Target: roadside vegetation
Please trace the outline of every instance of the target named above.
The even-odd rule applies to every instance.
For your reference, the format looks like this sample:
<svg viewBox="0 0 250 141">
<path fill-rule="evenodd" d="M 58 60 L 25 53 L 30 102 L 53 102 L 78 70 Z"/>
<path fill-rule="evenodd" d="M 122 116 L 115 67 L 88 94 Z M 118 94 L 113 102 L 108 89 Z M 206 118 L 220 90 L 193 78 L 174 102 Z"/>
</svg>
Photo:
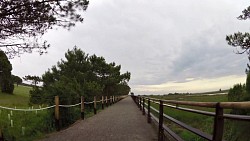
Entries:
<svg viewBox="0 0 250 141">
<path fill-rule="evenodd" d="M 47 125 L 48 116 L 48 111 L 44 110 L 45 111 L 31 112 L 17 111 L 9 110 L 5 110 L 0 108 L 0 129 L 2 130 L 5 140 L 12 141 L 16 140 L 25 141 L 30 141 L 40 137 L 45 133 L 49 133 L 48 132 L 53 130 L 54 129 Z M 30 105 L 29 102 L 29 91 L 33 88 L 29 87 L 20 85 L 17 87 L 16 85 L 13 94 L 9 94 L 0 92 L 0 106 L 8 107 L 13 108 L 23 108 L 21 109 L 37 108 L 40 106 L 36 105 Z"/>
<path fill-rule="evenodd" d="M 237 84 L 229 90 L 229 94 L 221 94 L 218 90 L 218 95 L 214 92 L 210 93 L 216 95 L 209 95 L 208 91 L 205 95 L 204 93 L 194 94 L 181 94 L 159 95 L 156 96 L 154 95 L 149 96 L 151 97 L 159 99 L 173 100 L 184 101 L 209 102 L 225 102 L 232 101 L 232 99 L 245 99 L 241 97 L 244 94 L 239 93 L 239 85 L 242 91 L 246 96 L 245 89 L 246 85 Z M 188 112 L 166 107 L 164 107 L 164 113 L 180 121 L 192 126 L 205 132 L 211 134 L 213 133 L 213 123 L 214 118 L 209 116 L 202 115 Z M 249 141 L 249 135 L 247 131 L 250 127 L 250 123 L 248 122 L 229 120 L 225 120 L 224 127 L 224 133 L 223 135 L 225 140 L 230 141 Z M 205 141 L 205 140 L 189 131 L 165 119 L 165 124 L 169 127 L 186 141 Z M 231 114 L 237 114 L 250 115 L 250 113 L 245 110 L 228 109 L 224 109 L 224 113 Z M 179 106 L 189 108 L 206 111 L 215 112 L 215 109 L 211 108 L 198 107 L 190 106 Z M 159 106 L 156 104 L 152 103 L 151 105 L 158 110 Z"/>
</svg>

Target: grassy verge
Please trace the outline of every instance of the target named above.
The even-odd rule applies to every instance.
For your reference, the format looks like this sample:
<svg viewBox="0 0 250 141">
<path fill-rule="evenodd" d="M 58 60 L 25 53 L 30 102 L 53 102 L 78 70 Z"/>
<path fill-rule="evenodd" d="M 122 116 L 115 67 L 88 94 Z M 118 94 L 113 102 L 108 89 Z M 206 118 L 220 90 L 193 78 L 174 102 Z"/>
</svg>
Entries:
<svg viewBox="0 0 250 141">
<path fill-rule="evenodd" d="M 52 125 L 48 125 L 50 118 L 49 113 L 52 112 L 47 110 L 39 111 L 29 112 L 0 109 L 0 127 L 2 130 L 5 139 L 10 141 L 14 140 L 27 141 L 33 140 L 39 137 L 40 137 L 45 133 L 49 132 L 53 130 Z M 34 108 L 38 108 L 40 106 L 36 105 L 29 105 L 29 92 L 32 88 L 31 87 L 23 86 L 15 86 L 15 88 L 13 94 L 0 93 L 0 106 L 22 109 Z"/>
<path fill-rule="evenodd" d="M 31 87 L 23 86 L 15 86 L 15 88 L 13 94 L 8 94 L 0 92 L 0 104 L 1 106 L 20 107 L 28 107 L 29 99 L 29 90 L 33 89 Z"/>
<path fill-rule="evenodd" d="M 2 130 L 5 140 L 12 141 L 30 141 L 38 139 L 44 137 L 48 133 L 55 131 L 54 118 L 54 108 L 47 110 L 27 112 L 2 109 L 0 107 L 0 129 Z M 35 109 L 40 109 L 39 105 L 29 105 L 29 91 L 33 88 L 25 86 L 19 86 L 15 88 L 13 95 L 2 93 L 0 91 L 0 106 L 20 109 L 20 108 L 24 109 L 28 109 L 33 107 Z M 78 119 L 72 119 L 72 123 L 81 118 L 80 117 L 80 106 L 68 108 L 72 114 L 76 114 L 75 118 Z M 85 118 L 93 116 L 93 105 L 85 105 Z M 97 103 L 97 108 L 98 112 L 101 108 L 101 103 Z M 45 106 L 40 105 L 44 108 Z"/>
</svg>

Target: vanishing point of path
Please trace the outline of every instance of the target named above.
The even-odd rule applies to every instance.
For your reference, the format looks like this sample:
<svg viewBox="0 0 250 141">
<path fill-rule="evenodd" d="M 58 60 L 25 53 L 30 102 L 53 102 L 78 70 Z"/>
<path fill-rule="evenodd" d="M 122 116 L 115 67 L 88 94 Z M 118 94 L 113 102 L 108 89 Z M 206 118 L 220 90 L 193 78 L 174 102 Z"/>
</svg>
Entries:
<svg viewBox="0 0 250 141">
<path fill-rule="evenodd" d="M 147 117 L 143 116 L 139 109 L 134 102 L 131 97 L 128 97 L 98 113 L 92 117 L 82 120 L 76 124 L 62 131 L 50 134 L 49 136 L 41 141 L 157 141 L 157 133 L 153 126 L 147 123 Z"/>
</svg>

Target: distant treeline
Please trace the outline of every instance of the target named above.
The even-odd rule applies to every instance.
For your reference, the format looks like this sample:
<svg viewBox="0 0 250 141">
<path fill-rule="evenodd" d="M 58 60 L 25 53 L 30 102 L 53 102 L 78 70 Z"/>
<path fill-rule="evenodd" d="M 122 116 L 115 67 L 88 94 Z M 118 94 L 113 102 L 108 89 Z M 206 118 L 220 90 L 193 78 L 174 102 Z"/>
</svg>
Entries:
<svg viewBox="0 0 250 141">
<path fill-rule="evenodd" d="M 174 92 L 176 93 L 163 94 L 166 95 L 186 95 L 197 94 L 201 95 L 206 94 L 211 94 L 224 93 L 228 93 L 229 89 L 225 90 L 221 90 L 215 91 L 206 92 L 194 93 L 188 93 L 190 92 L 184 93 L 180 93 Z"/>
</svg>

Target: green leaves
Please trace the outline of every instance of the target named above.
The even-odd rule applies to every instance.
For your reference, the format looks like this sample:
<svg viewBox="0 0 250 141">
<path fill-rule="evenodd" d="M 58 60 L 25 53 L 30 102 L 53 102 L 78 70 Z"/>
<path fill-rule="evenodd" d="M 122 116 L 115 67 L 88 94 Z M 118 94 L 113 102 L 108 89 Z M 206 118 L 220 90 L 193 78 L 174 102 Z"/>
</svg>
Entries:
<svg viewBox="0 0 250 141">
<path fill-rule="evenodd" d="M 60 104 L 64 105 L 68 105 L 75 104 L 80 102 L 80 96 L 84 96 L 86 101 L 93 101 L 93 96 L 99 96 L 124 95 L 129 94 L 130 88 L 127 84 L 130 78 L 130 73 L 128 72 L 121 74 L 120 70 L 121 66 L 114 63 L 107 63 L 103 57 L 99 57 L 95 55 L 90 56 L 82 51 L 81 49 L 75 47 L 71 50 L 68 50 L 65 54 L 66 60 L 62 60 L 57 63 L 57 66 L 54 66 L 50 69 L 42 76 L 43 85 L 44 86 L 40 88 L 36 87 L 30 92 L 31 96 L 30 102 L 34 103 L 38 103 L 42 101 L 48 104 L 54 104 L 54 96 L 58 95 L 60 100 Z M 66 126 L 72 123 L 72 119 L 74 119 L 77 115 L 71 114 L 74 112 L 67 109 L 61 109 L 62 125 Z M 26 77 L 33 80 L 36 78 L 31 76 Z M 69 117 L 70 114 L 73 117 Z"/>
<path fill-rule="evenodd" d="M 0 79 L 1 91 L 7 93 L 12 94 L 14 89 L 14 87 L 11 74 L 12 68 L 12 66 L 10 62 L 4 52 L 0 50 Z"/>
<path fill-rule="evenodd" d="M 54 66 L 50 69 L 42 76 L 43 84 L 42 90 L 43 90 L 46 98 L 48 102 L 52 102 L 51 100 L 55 95 L 59 95 L 62 98 L 60 102 L 67 102 L 61 104 L 72 104 L 76 103 L 80 96 L 84 96 L 87 99 L 92 100 L 94 96 L 109 95 L 127 94 L 131 90 L 127 84 L 130 78 L 130 73 L 128 72 L 121 74 L 120 69 L 121 71 L 121 66 L 117 65 L 113 62 L 108 64 L 103 57 L 99 57 L 95 55 L 90 56 L 90 55 L 85 53 L 80 49 L 75 46 L 72 50 L 68 50 L 65 54 L 66 60 L 62 60 L 57 63 L 57 66 Z"/>
</svg>

